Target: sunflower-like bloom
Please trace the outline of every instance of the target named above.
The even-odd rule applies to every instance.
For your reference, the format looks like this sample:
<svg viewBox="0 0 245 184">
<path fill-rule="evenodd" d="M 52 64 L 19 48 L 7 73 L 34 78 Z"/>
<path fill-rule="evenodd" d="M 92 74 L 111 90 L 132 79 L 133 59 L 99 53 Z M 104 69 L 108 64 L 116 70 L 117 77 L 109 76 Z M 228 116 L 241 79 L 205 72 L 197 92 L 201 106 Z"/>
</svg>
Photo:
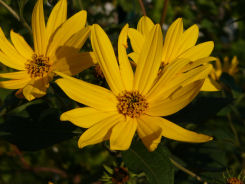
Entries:
<svg viewBox="0 0 245 184">
<path fill-rule="evenodd" d="M 226 56 L 223 61 L 223 65 L 222 66 L 221 62 L 219 58 L 217 58 L 212 71 L 211 72 L 209 76 L 206 80 L 207 80 L 211 81 L 207 83 L 204 83 L 204 85 L 210 85 L 208 86 L 203 86 L 207 89 L 210 89 L 210 91 L 217 91 L 222 89 L 222 87 L 219 82 L 219 80 L 223 72 L 227 73 L 232 76 L 235 77 L 235 74 L 239 71 L 238 64 L 239 63 L 236 56 L 233 57 L 231 61 L 232 62 L 229 62 L 229 58 Z"/>
<path fill-rule="evenodd" d="M 81 48 L 89 35 L 90 31 L 89 27 L 85 28 L 87 12 L 85 11 L 80 11 L 67 20 L 67 0 L 60 0 L 53 9 L 48 19 L 47 25 L 45 25 L 43 6 L 43 0 L 38 0 L 34 8 L 32 15 L 32 28 L 33 34 L 34 50 L 29 46 L 22 36 L 11 30 L 10 34 L 12 45 L 6 38 L 1 28 L 0 29 L 0 62 L 9 67 L 20 71 L 8 73 L 0 73 L 0 77 L 10 79 L 6 81 L 0 81 L 0 87 L 10 89 L 19 89 L 18 93 L 23 95 L 28 100 L 32 100 L 35 98 L 40 97 L 46 94 L 46 91 L 49 86 L 49 81 L 54 77 L 54 71 L 58 71 L 69 75 L 73 75 L 80 72 L 93 64 L 91 57 L 93 53 L 79 53 L 80 48 Z"/>
<path fill-rule="evenodd" d="M 217 58 L 215 65 L 215 69 L 217 78 L 221 78 L 220 77 L 223 72 L 225 72 L 234 77 L 235 75 L 239 70 L 238 65 L 239 63 L 236 56 L 233 57 L 230 63 L 228 56 L 224 57 L 223 62 L 224 62 L 222 67 L 222 65 L 220 59 Z"/>
<path fill-rule="evenodd" d="M 213 57 L 208 57 L 211 53 L 214 47 L 213 41 L 209 41 L 196 45 L 199 33 L 198 25 L 194 25 L 187 29 L 188 30 L 183 31 L 183 22 L 181 18 L 177 18 L 169 27 L 165 37 L 162 54 L 162 68 L 177 59 L 184 58 L 191 60 L 192 62 L 196 62 L 200 59 L 205 58 L 212 61 L 216 59 Z M 137 65 L 138 61 L 139 55 L 143 46 L 143 44 L 150 31 L 154 25 L 150 18 L 143 16 L 139 21 L 136 29 L 130 28 L 128 33 L 130 40 L 132 46 L 133 52 L 129 54 L 129 55 Z M 208 87 L 214 88 L 212 84 L 209 80 L 205 80 L 204 85 L 201 90 L 204 91 L 208 91 L 212 90 Z"/>
<path fill-rule="evenodd" d="M 160 117 L 170 115 L 178 111 L 191 102 L 191 101 L 198 93 L 204 80 L 212 68 L 205 59 L 198 60 L 198 64 L 192 65 L 188 59 L 179 59 L 172 62 L 164 68 L 160 78 L 158 74 L 162 59 L 163 41 L 161 29 L 159 25 L 154 25 L 151 30 L 151 34 L 146 39 L 143 45 L 142 51 L 139 55 L 139 58 L 135 72 L 133 71 L 126 51 L 127 45 L 128 24 L 123 28 L 119 36 L 118 45 L 118 62 L 110 41 L 106 34 L 99 25 L 94 25 L 91 29 L 91 41 L 95 56 L 104 74 L 106 80 L 111 90 L 96 85 L 90 84 L 78 79 L 59 73 L 62 78 L 55 81 L 70 98 L 80 103 L 87 105 L 88 107 L 77 108 L 63 113 L 61 116 L 62 121 L 68 120 L 79 127 L 88 128 L 81 136 L 77 144 L 81 149 L 85 146 L 98 143 L 106 140 L 110 140 L 110 150 L 126 150 L 129 148 L 136 131 L 139 136 L 147 148 L 151 151 L 155 150 L 160 141 L 162 136 L 179 141 L 198 143 L 210 141 L 212 137 L 187 130 L 165 119 Z"/>
</svg>

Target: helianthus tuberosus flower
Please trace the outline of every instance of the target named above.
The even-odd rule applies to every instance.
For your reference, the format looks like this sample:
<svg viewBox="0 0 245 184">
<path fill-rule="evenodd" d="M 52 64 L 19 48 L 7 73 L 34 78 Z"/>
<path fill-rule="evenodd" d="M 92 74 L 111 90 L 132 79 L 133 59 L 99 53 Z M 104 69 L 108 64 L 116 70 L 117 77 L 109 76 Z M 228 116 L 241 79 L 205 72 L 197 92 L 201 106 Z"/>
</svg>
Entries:
<svg viewBox="0 0 245 184">
<path fill-rule="evenodd" d="M 232 62 L 229 62 L 229 58 L 226 56 L 223 61 L 223 66 L 219 58 L 217 58 L 214 64 L 213 70 L 211 72 L 207 80 L 211 81 L 208 83 L 203 84 L 206 85 L 210 85 L 208 86 L 203 86 L 209 89 L 213 89 L 210 91 L 217 91 L 222 89 L 222 87 L 219 82 L 219 80 L 223 72 L 227 73 L 232 76 L 235 77 L 235 74 L 239 71 L 238 66 L 238 61 L 236 56 L 233 57 L 231 61 Z"/>
<path fill-rule="evenodd" d="M 197 25 L 194 25 L 184 31 L 183 28 L 183 22 L 181 18 L 178 18 L 169 26 L 164 42 L 162 54 L 162 68 L 177 59 L 183 59 L 185 58 L 191 60 L 193 63 L 200 59 L 206 58 L 210 61 L 214 61 L 216 59 L 213 57 L 209 57 L 213 49 L 214 45 L 212 41 L 208 41 L 197 45 L 196 44 L 198 38 L 199 30 Z M 143 44 L 150 31 L 154 25 L 150 18 L 143 16 L 139 21 L 136 29 L 130 28 L 128 33 L 133 50 L 129 55 L 133 60 L 137 65 L 138 61 L 139 55 L 143 47 Z M 202 88 L 203 91 L 208 91 L 212 90 L 207 86 L 211 85 L 211 88 L 214 88 L 209 80 L 205 80 L 204 84 L 209 83 Z"/>
<path fill-rule="evenodd" d="M 18 70 L 17 72 L 5 73 L 0 73 L 0 77 L 10 79 L 10 80 L 0 81 L 0 87 L 11 89 L 19 89 L 19 92 L 23 93 L 24 97 L 28 100 L 32 100 L 35 98 L 40 97 L 46 94 L 46 90 L 49 86 L 49 81 L 53 79 L 54 71 L 58 71 L 69 75 L 73 75 L 80 72 L 93 64 L 91 57 L 92 53 L 80 53 L 79 51 L 89 35 L 90 31 L 90 27 L 85 27 L 86 21 L 86 11 L 80 11 L 67 20 L 67 0 L 60 0 L 53 9 L 49 17 L 46 26 L 45 23 L 43 8 L 43 0 L 38 0 L 34 8 L 32 15 L 32 28 L 33 34 L 34 50 L 29 46 L 22 36 L 12 30 L 10 34 L 11 38 L 12 44 L 6 38 L 1 28 L 0 29 L 0 62 L 9 67 Z"/>
<path fill-rule="evenodd" d="M 62 78 L 55 81 L 70 98 L 80 103 L 87 105 L 87 107 L 77 108 L 66 112 L 61 115 L 61 120 L 68 120 L 79 127 L 88 128 L 81 136 L 78 142 L 80 148 L 89 145 L 98 143 L 106 140 L 110 140 L 110 149 L 115 150 L 127 150 L 130 146 L 132 140 L 136 131 L 139 136 L 147 148 L 151 151 L 155 150 L 160 141 L 162 136 L 179 141 L 198 143 L 210 141 L 212 137 L 187 130 L 161 117 L 172 114 L 178 111 L 188 104 L 198 93 L 202 85 L 201 85 L 211 69 L 210 64 L 206 64 L 207 61 L 202 59 L 198 60 L 199 64 L 195 66 L 189 64 L 190 61 L 186 59 L 177 59 L 165 67 L 160 78 L 158 75 L 159 68 L 162 60 L 163 42 L 162 33 L 159 25 L 154 25 L 151 30 L 151 34 L 148 36 L 143 44 L 135 72 L 132 69 L 126 52 L 127 44 L 128 24 L 124 27 L 120 34 L 118 44 L 118 63 L 109 38 L 99 25 L 94 25 L 91 29 L 91 41 L 95 56 L 104 74 L 106 80 L 111 90 L 95 85 L 74 78 L 61 73 L 57 73 L 64 78 Z"/>
</svg>

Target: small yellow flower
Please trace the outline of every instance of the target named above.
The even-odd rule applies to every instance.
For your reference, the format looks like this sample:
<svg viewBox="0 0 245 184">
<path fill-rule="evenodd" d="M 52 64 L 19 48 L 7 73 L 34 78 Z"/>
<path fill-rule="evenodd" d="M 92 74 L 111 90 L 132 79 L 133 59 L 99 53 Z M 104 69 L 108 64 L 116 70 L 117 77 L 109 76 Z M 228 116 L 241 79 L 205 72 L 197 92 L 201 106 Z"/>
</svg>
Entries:
<svg viewBox="0 0 245 184">
<path fill-rule="evenodd" d="M 219 58 L 216 58 L 216 60 L 214 64 L 213 70 L 211 72 L 209 76 L 206 80 L 210 80 L 209 81 L 208 83 L 204 83 L 204 87 L 208 89 L 210 89 L 210 91 L 217 91 L 222 89 L 222 85 L 220 85 L 219 80 L 223 72 L 227 73 L 232 76 L 234 77 L 237 72 L 239 71 L 238 66 L 238 61 L 236 56 L 233 57 L 231 62 L 229 62 L 229 58 L 226 56 L 223 61 L 223 66 Z"/>
<path fill-rule="evenodd" d="M 16 33 L 12 29 L 10 33 L 12 44 L 7 40 L 1 28 L 0 29 L 0 62 L 9 67 L 21 71 L 8 73 L 0 73 L 0 77 L 11 79 L 6 81 L 0 81 L 0 87 L 10 89 L 19 89 L 18 93 L 22 93 L 27 100 L 32 100 L 35 98 L 40 97 L 46 94 L 46 90 L 49 86 L 49 81 L 53 79 L 54 71 L 58 71 L 69 75 L 73 75 L 80 72 L 93 64 L 91 57 L 92 53 L 79 53 L 80 48 L 82 47 L 90 32 L 90 28 L 85 26 L 87 13 L 84 11 L 80 11 L 67 20 L 67 0 L 60 0 L 53 9 L 48 19 L 47 26 L 45 23 L 43 8 L 43 0 L 38 0 L 34 8 L 32 15 L 32 28 L 33 34 L 34 50 L 29 46 L 22 36 Z"/>
<path fill-rule="evenodd" d="M 96 85 L 90 84 L 81 80 L 59 73 L 62 78 L 55 81 L 70 98 L 80 103 L 87 105 L 88 107 L 77 108 L 66 112 L 61 115 L 61 120 L 64 121 L 68 120 L 79 127 L 88 128 L 81 136 L 77 144 L 81 149 L 85 146 L 98 143 L 106 140 L 110 140 L 110 150 L 126 150 L 129 148 L 136 131 L 139 136 L 147 148 L 151 151 L 156 149 L 163 136 L 174 140 L 197 143 L 211 141 L 212 137 L 187 130 L 159 116 L 167 116 L 178 111 L 190 103 L 198 93 L 206 76 L 210 73 L 211 67 L 207 60 L 203 59 L 199 60 L 197 65 L 191 65 L 189 60 L 185 59 L 179 59 L 166 66 L 163 71 L 160 78 L 158 74 L 162 56 L 163 41 L 161 29 L 159 25 L 154 25 L 151 30 L 151 34 L 146 39 L 139 57 L 138 64 L 134 73 L 130 64 L 126 50 L 127 46 L 128 24 L 123 28 L 120 34 L 118 44 L 118 62 L 109 39 L 106 34 L 99 25 L 94 25 L 91 29 L 91 41 L 95 56 L 104 74 L 106 80 L 111 90 Z"/>
<path fill-rule="evenodd" d="M 234 77 L 237 72 L 239 71 L 238 66 L 239 63 L 236 56 L 233 57 L 231 61 L 232 62 L 229 62 L 229 58 L 226 56 L 224 59 L 224 64 L 222 68 L 222 72 L 225 72 Z M 218 58 L 219 62 L 220 62 L 220 61 Z"/>
<path fill-rule="evenodd" d="M 198 25 L 194 25 L 184 31 L 183 28 L 183 22 L 181 18 L 177 18 L 169 27 L 165 37 L 162 54 L 162 65 L 163 67 L 176 60 L 177 59 L 186 58 L 193 62 L 206 58 L 211 61 L 216 59 L 213 57 L 208 57 L 211 53 L 214 47 L 213 41 L 209 41 L 196 45 L 199 33 Z M 134 62 L 138 64 L 138 59 L 144 42 L 150 31 L 154 25 L 150 18 L 143 16 L 139 21 L 136 29 L 130 28 L 128 33 L 133 50 L 129 55 Z M 202 87 L 201 91 L 209 91 L 209 89 Z M 204 84 L 207 83 L 213 85 L 207 80 L 205 80 Z"/>
</svg>

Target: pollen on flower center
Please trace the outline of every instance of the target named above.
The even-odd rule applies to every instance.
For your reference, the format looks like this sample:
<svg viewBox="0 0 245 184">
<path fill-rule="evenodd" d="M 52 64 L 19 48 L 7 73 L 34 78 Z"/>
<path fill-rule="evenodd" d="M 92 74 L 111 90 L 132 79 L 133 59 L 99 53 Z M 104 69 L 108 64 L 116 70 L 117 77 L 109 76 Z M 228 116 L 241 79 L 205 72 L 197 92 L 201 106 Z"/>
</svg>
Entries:
<svg viewBox="0 0 245 184">
<path fill-rule="evenodd" d="M 149 105 L 145 98 L 137 91 L 124 91 L 124 92 L 117 96 L 118 102 L 117 106 L 118 112 L 126 116 L 128 116 L 132 118 L 136 118 L 140 116 L 142 114 L 148 109 Z"/>
<path fill-rule="evenodd" d="M 50 66 L 51 66 L 49 62 L 49 58 L 41 55 L 33 54 L 32 59 L 33 60 L 29 60 L 25 63 L 25 67 L 26 69 L 28 74 L 33 78 L 38 77 L 42 77 L 49 72 Z"/>
<path fill-rule="evenodd" d="M 227 184 L 243 184 L 243 182 L 237 178 L 233 177 L 228 179 L 227 180 Z"/>
</svg>

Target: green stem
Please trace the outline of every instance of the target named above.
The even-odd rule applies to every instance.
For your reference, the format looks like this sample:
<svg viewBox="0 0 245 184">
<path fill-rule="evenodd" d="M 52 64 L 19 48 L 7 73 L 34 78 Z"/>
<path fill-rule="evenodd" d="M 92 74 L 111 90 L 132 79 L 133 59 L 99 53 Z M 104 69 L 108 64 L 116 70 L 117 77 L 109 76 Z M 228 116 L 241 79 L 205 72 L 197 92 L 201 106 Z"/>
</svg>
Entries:
<svg viewBox="0 0 245 184">
<path fill-rule="evenodd" d="M 233 124 L 232 120 L 231 115 L 232 114 L 228 113 L 227 118 L 228 118 L 229 124 L 233 133 L 235 137 L 235 142 L 238 147 L 240 146 L 240 143 L 238 134 L 236 129 L 234 125 Z"/>
<path fill-rule="evenodd" d="M 12 15 L 26 27 L 31 34 L 32 34 L 32 32 L 31 28 L 27 23 L 24 18 L 19 16 L 13 9 L 2 0 L 0 0 L 0 4 L 2 4 Z"/>
<path fill-rule="evenodd" d="M 205 181 L 203 181 L 203 179 L 199 176 L 193 172 L 187 169 L 181 165 L 171 158 L 169 158 L 172 164 L 179 169 L 189 175 L 196 179 L 197 181 L 202 182 L 204 183 L 202 184 L 209 184 Z"/>
</svg>

